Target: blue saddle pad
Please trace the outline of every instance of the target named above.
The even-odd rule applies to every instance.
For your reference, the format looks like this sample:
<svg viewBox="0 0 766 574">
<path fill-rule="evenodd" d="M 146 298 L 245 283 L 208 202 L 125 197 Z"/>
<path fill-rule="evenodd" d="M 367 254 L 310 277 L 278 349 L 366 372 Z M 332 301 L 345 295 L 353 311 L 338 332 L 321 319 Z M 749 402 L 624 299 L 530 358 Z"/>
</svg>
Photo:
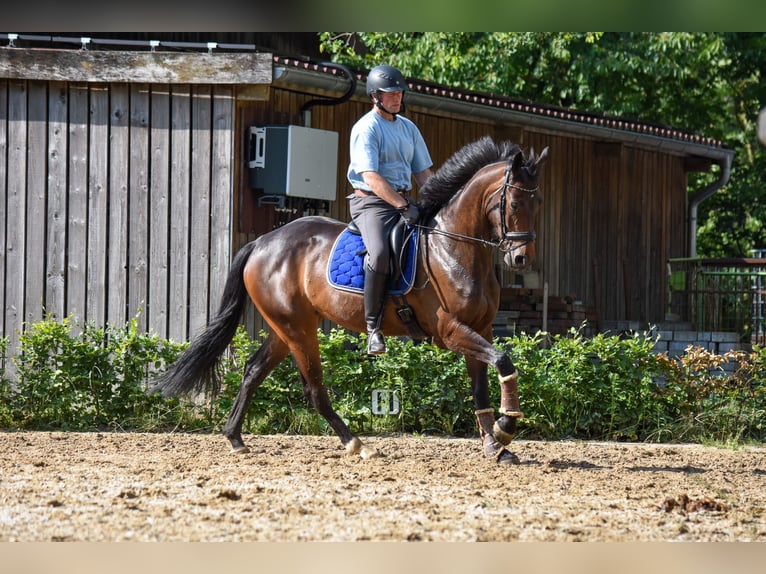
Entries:
<svg viewBox="0 0 766 574">
<path fill-rule="evenodd" d="M 327 272 L 328 281 L 334 287 L 348 291 L 363 293 L 364 287 L 364 274 L 363 267 L 365 248 L 361 235 L 355 234 L 346 229 L 337 238 L 331 252 Z M 394 295 L 406 294 L 412 287 L 416 270 L 417 252 L 417 230 L 415 230 L 407 243 L 402 274 L 388 293 Z"/>
</svg>

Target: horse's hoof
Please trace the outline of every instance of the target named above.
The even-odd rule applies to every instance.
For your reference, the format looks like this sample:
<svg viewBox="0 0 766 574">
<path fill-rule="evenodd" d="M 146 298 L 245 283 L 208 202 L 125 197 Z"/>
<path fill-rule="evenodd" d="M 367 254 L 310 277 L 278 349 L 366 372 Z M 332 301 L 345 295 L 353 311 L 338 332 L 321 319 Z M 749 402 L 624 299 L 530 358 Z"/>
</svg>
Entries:
<svg viewBox="0 0 766 574">
<path fill-rule="evenodd" d="M 484 441 L 483 450 L 485 457 L 489 458 L 493 458 L 499 455 L 504 449 L 504 445 L 500 444 L 492 435 L 486 435 Z"/>
<path fill-rule="evenodd" d="M 250 450 L 247 446 L 243 445 L 242 446 L 232 447 L 231 453 L 236 454 L 246 454 L 250 452 Z"/>
<path fill-rule="evenodd" d="M 362 450 L 363 445 L 360 439 L 356 437 L 354 437 L 344 446 L 348 455 L 354 455 L 358 453 Z"/>
<path fill-rule="evenodd" d="M 497 457 L 497 464 L 502 465 L 513 465 L 520 464 L 520 459 L 514 453 L 504 449 Z"/>
<path fill-rule="evenodd" d="M 371 447 L 363 446 L 359 454 L 362 459 L 365 460 L 379 457 L 380 455 L 379 451 Z"/>
</svg>

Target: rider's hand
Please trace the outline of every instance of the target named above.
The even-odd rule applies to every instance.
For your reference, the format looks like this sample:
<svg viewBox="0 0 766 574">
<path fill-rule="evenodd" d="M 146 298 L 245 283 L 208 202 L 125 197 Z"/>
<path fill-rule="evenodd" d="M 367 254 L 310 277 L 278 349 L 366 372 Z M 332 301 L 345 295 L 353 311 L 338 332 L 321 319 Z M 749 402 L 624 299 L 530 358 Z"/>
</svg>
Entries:
<svg viewBox="0 0 766 574">
<path fill-rule="evenodd" d="M 402 216 L 405 220 L 408 225 L 412 225 L 417 223 L 420 214 L 417 206 L 410 203 L 405 211 L 402 212 Z"/>
</svg>

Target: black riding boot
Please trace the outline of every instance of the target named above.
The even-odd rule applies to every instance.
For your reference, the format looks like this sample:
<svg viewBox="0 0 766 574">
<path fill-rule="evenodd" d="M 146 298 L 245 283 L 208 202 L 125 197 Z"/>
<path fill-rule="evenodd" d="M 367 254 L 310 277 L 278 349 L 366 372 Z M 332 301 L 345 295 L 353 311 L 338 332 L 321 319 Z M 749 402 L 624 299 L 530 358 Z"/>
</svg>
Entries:
<svg viewBox="0 0 766 574">
<path fill-rule="evenodd" d="M 380 329 L 381 325 L 387 285 L 387 275 L 375 272 L 365 265 L 364 302 L 364 307 L 368 338 L 367 354 L 372 355 L 376 355 L 384 353 L 386 349 L 384 337 Z"/>
</svg>

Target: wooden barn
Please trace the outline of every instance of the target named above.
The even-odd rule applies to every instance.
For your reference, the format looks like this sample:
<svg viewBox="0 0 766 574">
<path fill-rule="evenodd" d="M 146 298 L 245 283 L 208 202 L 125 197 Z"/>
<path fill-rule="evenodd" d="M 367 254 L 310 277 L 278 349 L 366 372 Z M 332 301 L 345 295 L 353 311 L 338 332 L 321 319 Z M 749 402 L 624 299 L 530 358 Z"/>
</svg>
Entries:
<svg viewBox="0 0 766 574">
<path fill-rule="evenodd" d="M 24 325 L 49 315 L 118 326 L 137 316 L 141 328 L 181 341 L 199 331 L 215 311 L 231 258 L 242 244 L 296 217 L 317 212 L 348 221 L 346 170 L 350 127 L 370 106 L 364 92 L 365 71 L 351 71 L 356 88 L 341 68 L 302 57 L 284 56 L 241 34 L 232 42 L 152 40 L 148 34 L 115 38 L 48 37 L 0 34 L 0 336 L 10 338 L 12 354 Z M 551 148 L 542 184 L 545 200 L 538 224 L 538 261 L 525 273 L 513 276 L 499 270 L 504 285 L 527 294 L 542 293 L 576 302 L 602 320 L 662 321 L 666 312 L 667 260 L 695 254 L 696 207 L 728 180 L 733 152 L 717 141 L 669 127 L 564 110 L 505 97 L 465 92 L 412 79 L 406 100 L 407 114 L 420 126 L 437 166 L 463 145 L 484 135 L 516 141 L 525 149 Z M 268 193 L 252 184 L 253 128 L 293 125 L 337 133 L 336 189 L 330 198 Z M 716 169 L 716 183 L 702 189 L 688 189 L 688 172 Z M 290 54 L 290 39 L 272 33 L 272 44 Z M 260 328 L 259 318 L 252 311 L 247 320 L 252 329 Z"/>
</svg>

